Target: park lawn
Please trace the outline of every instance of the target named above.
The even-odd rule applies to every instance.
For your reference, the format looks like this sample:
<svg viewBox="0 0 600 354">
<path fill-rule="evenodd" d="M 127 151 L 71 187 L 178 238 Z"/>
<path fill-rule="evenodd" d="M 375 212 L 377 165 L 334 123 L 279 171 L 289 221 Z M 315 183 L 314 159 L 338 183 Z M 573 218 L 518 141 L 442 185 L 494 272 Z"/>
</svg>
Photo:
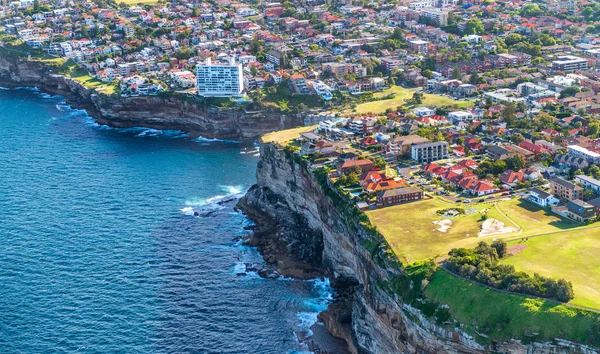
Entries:
<svg viewBox="0 0 600 354">
<path fill-rule="evenodd" d="M 84 86 L 89 89 L 94 89 L 99 92 L 109 95 L 115 93 L 115 86 L 101 81 L 101 80 L 91 77 L 85 70 L 78 68 L 74 68 L 71 72 L 67 74 L 70 78 L 80 83 Z"/>
<path fill-rule="evenodd" d="M 488 216 L 503 222 L 508 226 L 513 226 L 505 217 L 499 214 L 494 214 L 492 203 L 472 204 L 458 204 L 434 198 L 380 209 L 366 212 L 372 223 L 385 238 L 399 258 L 404 262 L 411 263 L 428 258 L 447 254 L 453 248 L 465 247 L 471 248 L 481 241 L 491 242 L 494 238 L 514 236 L 516 233 L 477 237 L 483 220 L 480 212 L 484 209 L 489 209 Z M 477 208 L 479 212 L 466 215 L 462 215 L 452 218 L 448 218 L 437 215 L 436 211 L 454 207 L 468 209 Z M 445 219 L 449 219 L 453 222 L 451 228 L 445 233 L 436 230 L 440 227 L 431 222 Z"/>
<path fill-rule="evenodd" d="M 559 233 L 531 238 L 524 243 L 526 249 L 522 252 L 504 259 L 503 263 L 514 265 L 517 271 L 524 271 L 530 274 L 537 273 L 544 276 L 556 278 L 563 278 L 573 283 L 575 297 L 570 303 L 577 305 L 594 308 L 600 310 L 600 256 L 600 228 L 588 228 L 571 232 Z M 509 245 L 516 245 L 521 244 L 520 240 L 509 243 Z"/>
<path fill-rule="evenodd" d="M 416 91 L 398 86 L 394 86 L 390 88 L 374 94 L 374 97 L 379 98 L 387 96 L 391 93 L 395 94 L 395 98 L 357 104 L 356 109 L 356 114 L 365 114 L 367 113 L 378 114 L 384 113 L 388 108 L 395 109 L 399 106 L 406 104 L 407 100 L 409 100 Z M 423 103 L 419 106 L 450 107 L 456 109 L 460 109 L 469 107 L 473 105 L 473 101 L 460 101 L 444 96 L 424 93 Z"/>
<path fill-rule="evenodd" d="M 516 198 L 504 201 L 498 204 L 499 209 L 517 224 L 524 231 L 518 236 L 529 236 L 554 232 L 559 232 L 568 230 L 579 227 L 583 228 L 587 227 L 575 222 L 559 216 L 546 209 L 541 208 L 533 203 L 523 199 Z"/>
<path fill-rule="evenodd" d="M 318 126 L 314 125 L 312 126 L 308 126 L 276 131 L 265 134 L 260 138 L 263 143 L 278 143 L 282 145 L 285 145 L 291 141 L 299 137 L 301 133 L 303 133 L 314 130 Z"/>
<path fill-rule="evenodd" d="M 483 332 L 494 340 L 503 341 L 512 338 L 522 338 L 540 341 L 549 341 L 555 338 L 561 338 L 594 345 L 600 345 L 600 336 L 590 336 L 590 331 L 594 323 L 598 321 L 599 314 L 540 299 L 498 292 L 454 276 L 441 269 L 435 273 L 425 290 L 427 298 L 441 304 L 447 304 L 453 317 L 460 322 L 466 324 L 466 331 L 473 335 L 478 336 L 475 331 Z M 480 337 L 477 339 L 485 341 L 485 338 Z"/>
</svg>

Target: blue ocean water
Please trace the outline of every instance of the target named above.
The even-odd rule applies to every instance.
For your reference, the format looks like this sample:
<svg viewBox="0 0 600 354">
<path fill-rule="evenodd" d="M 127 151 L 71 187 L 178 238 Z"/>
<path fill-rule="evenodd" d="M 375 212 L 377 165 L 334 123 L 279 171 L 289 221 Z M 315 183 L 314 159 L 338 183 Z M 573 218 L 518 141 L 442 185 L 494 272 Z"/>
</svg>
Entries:
<svg viewBox="0 0 600 354">
<path fill-rule="evenodd" d="M 233 240 L 243 234 L 248 221 L 232 209 L 236 201 L 218 203 L 241 195 L 255 181 L 256 147 L 250 144 L 191 140 L 178 132 L 161 132 L 148 129 L 115 130 L 98 125 L 82 111 L 72 110 L 57 98 L 25 90 L 0 90 L 0 353 L 98 352 L 121 353 L 284 353 L 304 350 L 295 333 L 309 327 L 316 319 L 316 313 L 325 309 L 331 293 L 326 281 L 265 280 L 254 274 L 240 276 L 236 274 L 244 269 L 243 262 L 262 262 L 257 252 Z M 206 211 L 205 217 L 191 217 L 189 207 Z"/>
</svg>

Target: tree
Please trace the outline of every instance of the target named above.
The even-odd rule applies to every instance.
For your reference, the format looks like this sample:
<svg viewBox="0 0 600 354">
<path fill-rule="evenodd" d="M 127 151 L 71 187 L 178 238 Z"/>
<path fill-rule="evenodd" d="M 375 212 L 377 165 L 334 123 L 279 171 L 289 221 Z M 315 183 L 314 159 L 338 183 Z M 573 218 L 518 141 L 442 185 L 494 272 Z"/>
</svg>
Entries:
<svg viewBox="0 0 600 354">
<path fill-rule="evenodd" d="M 479 84 L 480 79 L 478 73 L 478 72 L 475 68 L 472 73 L 470 79 L 470 84 L 476 85 L 474 84 Z"/>
<path fill-rule="evenodd" d="M 506 167 L 514 171 L 518 171 L 526 167 L 526 163 L 522 155 L 520 154 L 516 154 L 506 159 Z"/>
<path fill-rule="evenodd" d="M 504 107 L 501 113 L 501 116 L 505 122 L 509 125 L 513 123 L 515 121 L 516 117 L 516 108 L 513 102 L 508 102 Z"/>
<path fill-rule="evenodd" d="M 514 45 L 523 41 L 523 37 L 519 34 L 515 33 L 510 33 L 512 34 L 507 35 L 504 41 L 507 46 L 511 47 Z"/>
<path fill-rule="evenodd" d="M 495 249 L 499 258 L 504 258 L 507 254 L 507 245 L 505 241 L 501 239 L 492 242 L 491 247 Z"/>
<path fill-rule="evenodd" d="M 385 169 L 386 165 L 386 163 L 384 159 L 380 157 L 377 157 L 373 159 L 373 162 L 376 167 L 380 169 Z"/>
<path fill-rule="evenodd" d="M 525 139 L 522 134 L 518 133 L 516 133 L 511 136 L 511 140 L 513 143 L 518 145 L 519 144 L 525 140 Z"/>
<path fill-rule="evenodd" d="M 38 0 L 34 0 L 33 5 L 33 11 L 37 13 L 40 9 L 40 1 Z"/>
<path fill-rule="evenodd" d="M 595 198 L 595 195 L 593 191 L 589 189 L 585 189 L 583 192 L 583 200 L 587 201 Z"/>
<path fill-rule="evenodd" d="M 574 96 L 582 90 L 579 87 L 575 86 L 571 86 L 564 88 L 560 93 L 560 98 L 572 97 Z"/>
<path fill-rule="evenodd" d="M 414 92 L 412 97 L 412 101 L 416 104 L 421 104 L 423 101 L 423 94 L 420 92 Z"/>
<path fill-rule="evenodd" d="M 543 12 L 542 11 L 537 4 L 525 4 L 521 10 L 521 16 L 526 17 L 540 16 Z"/>
<path fill-rule="evenodd" d="M 462 74 L 458 66 L 455 65 L 453 70 L 452 73 L 452 79 L 456 79 L 457 80 L 462 78 Z"/>
<path fill-rule="evenodd" d="M 484 27 L 481 21 L 477 19 L 473 18 L 468 21 L 465 25 L 464 30 L 464 34 L 473 34 L 482 35 L 484 31 Z"/>
</svg>

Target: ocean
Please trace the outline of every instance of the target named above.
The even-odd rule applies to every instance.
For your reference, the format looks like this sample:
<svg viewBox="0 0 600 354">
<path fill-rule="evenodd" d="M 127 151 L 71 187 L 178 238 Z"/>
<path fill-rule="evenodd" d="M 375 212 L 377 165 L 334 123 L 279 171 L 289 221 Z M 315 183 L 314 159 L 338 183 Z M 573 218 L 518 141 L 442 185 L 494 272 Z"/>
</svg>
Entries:
<svg viewBox="0 0 600 354">
<path fill-rule="evenodd" d="M 308 348 L 296 338 L 316 322 L 317 313 L 325 309 L 333 296 L 327 280 L 299 281 L 288 279 L 267 280 L 245 270 L 244 263 L 261 263 L 262 259 L 255 249 L 241 245 L 240 240 L 250 222 L 233 210 L 236 200 L 254 183 L 258 149 L 254 144 L 189 138 L 181 132 L 138 128 L 114 129 L 99 125 L 83 111 L 71 109 L 61 98 L 26 89 L 0 90 L 0 353 L 66 353 L 79 352 L 102 353 L 300 353 Z M 200 210 L 200 217 L 193 215 L 193 210 Z"/>
</svg>

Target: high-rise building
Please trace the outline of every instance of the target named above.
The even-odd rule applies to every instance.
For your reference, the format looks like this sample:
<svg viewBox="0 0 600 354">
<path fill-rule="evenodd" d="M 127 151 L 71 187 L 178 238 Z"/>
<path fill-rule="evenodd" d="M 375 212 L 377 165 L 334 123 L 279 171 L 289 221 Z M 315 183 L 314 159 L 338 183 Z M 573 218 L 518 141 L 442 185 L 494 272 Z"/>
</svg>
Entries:
<svg viewBox="0 0 600 354">
<path fill-rule="evenodd" d="M 235 63 L 232 58 L 228 64 L 212 63 L 209 57 L 205 62 L 196 66 L 196 79 L 198 95 L 205 96 L 221 97 L 240 96 L 243 90 L 243 72 L 241 63 Z"/>
</svg>

